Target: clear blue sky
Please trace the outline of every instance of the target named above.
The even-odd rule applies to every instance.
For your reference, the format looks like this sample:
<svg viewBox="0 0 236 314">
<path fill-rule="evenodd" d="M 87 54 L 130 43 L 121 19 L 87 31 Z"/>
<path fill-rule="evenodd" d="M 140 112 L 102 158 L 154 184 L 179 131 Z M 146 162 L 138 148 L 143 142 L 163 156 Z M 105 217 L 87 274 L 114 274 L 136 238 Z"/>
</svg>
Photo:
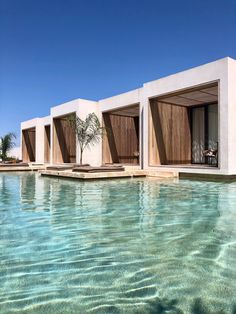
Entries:
<svg viewBox="0 0 236 314">
<path fill-rule="evenodd" d="M 46 0 L 0 0 L 0 136 L 9 131 L 16 131 L 19 135 L 20 122 L 34 117 L 48 115 L 50 107 L 77 98 L 83 98 L 95 100 L 107 97 L 139 87 L 145 82 L 179 71 L 227 56 L 236 57 L 236 0 L 174 0 L 170 1 L 146 0 Z"/>
</svg>

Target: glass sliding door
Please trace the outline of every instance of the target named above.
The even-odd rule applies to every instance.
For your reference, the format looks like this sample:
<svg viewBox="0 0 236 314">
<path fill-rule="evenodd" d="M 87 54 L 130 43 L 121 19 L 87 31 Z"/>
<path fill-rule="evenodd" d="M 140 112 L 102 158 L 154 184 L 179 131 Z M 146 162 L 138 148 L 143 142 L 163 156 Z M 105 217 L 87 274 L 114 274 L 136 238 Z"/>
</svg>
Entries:
<svg viewBox="0 0 236 314">
<path fill-rule="evenodd" d="M 203 155 L 203 151 L 205 150 L 205 108 L 203 107 L 199 107 L 197 108 L 193 108 L 191 109 L 192 113 L 192 163 L 204 163 L 205 159 Z"/>
<path fill-rule="evenodd" d="M 217 104 L 213 104 L 215 105 L 208 105 L 208 149 L 218 150 L 218 111 Z"/>
<path fill-rule="evenodd" d="M 203 164 L 208 162 L 207 158 L 204 157 L 204 150 L 208 150 L 210 149 L 214 150 L 218 150 L 218 107 L 216 103 L 211 105 L 206 105 L 199 107 L 191 108 L 191 113 L 192 145 L 192 163 L 196 163 Z"/>
</svg>

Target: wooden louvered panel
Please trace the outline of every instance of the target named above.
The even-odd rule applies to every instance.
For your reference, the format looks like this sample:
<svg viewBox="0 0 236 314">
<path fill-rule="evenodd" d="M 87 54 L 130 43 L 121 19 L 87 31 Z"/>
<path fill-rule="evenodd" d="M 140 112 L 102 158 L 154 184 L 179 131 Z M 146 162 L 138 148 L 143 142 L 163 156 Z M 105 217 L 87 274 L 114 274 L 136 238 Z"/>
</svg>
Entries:
<svg viewBox="0 0 236 314">
<path fill-rule="evenodd" d="M 31 129 L 26 129 L 22 131 L 22 158 L 24 162 L 35 162 L 36 154 L 36 133 L 35 128 L 29 128 Z"/>
<path fill-rule="evenodd" d="M 103 138 L 103 163 L 112 163 L 135 164 L 139 164 L 139 158 L 136 153 L 139 151 L 139 117 L 133 117 L 123 116 L 105 113 L 103 115 L 103 123 L 107 130 L 106 134 Z"/>
<path fill-rule="evenodd" d="M 191 162 L 191 131 L 188 110 L 186 107 L 175 106 L 154 100 L 151 100 L 150 107 L 150 114 L 149 143 L 149 161 L 150 165 L 171 164 L 185 164 Z"/>
<path fill-rule="evenodd" d="M 69 124 L 67 120 L 67 116 L 62 116 L 64 117 L 56 118 L 54 120 L 54 125 L 53 136 L 54 140 L 53 155 L 53 162 L 56 163 L 75 163 L 76 161 L 76 136 L 75 132 Z"/>
<path fill-rule="evenodd" d="M 50 151 L 51 147 L 50 132 L 51 134 L 50 129 L 50 125 L 46 126 L 45 125 L 44 140 L 44 161 L 45 163 L 49 163 L 50 161 Z"/>
</svg>

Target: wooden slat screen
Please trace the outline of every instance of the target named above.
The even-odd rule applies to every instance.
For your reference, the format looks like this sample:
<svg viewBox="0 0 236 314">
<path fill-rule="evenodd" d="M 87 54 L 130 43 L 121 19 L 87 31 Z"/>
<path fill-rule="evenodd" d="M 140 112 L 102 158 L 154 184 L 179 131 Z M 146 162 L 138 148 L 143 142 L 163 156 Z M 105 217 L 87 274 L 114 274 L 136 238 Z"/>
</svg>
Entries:
<svg viewBox="0 0 236 314">
<path fill-rule="evenodd" d="M 135 164 L 139 164 L 139 157 L 136 152 L 139 152 L 139 117 L 132 117 L 115 115 L 107 113 L 103 113 L 103 119 L 104 125 L 107 129 L 107 133 L 103 140 L 103 163 L 114 163 Z"/>
<path fill-rule="evenodd" d="M 45 125 L 44 141 L 44 160 L 46 163 L 50 162 L 50 150 L 51 146 L 50 133 L 51 133 L 50 130 L 50 125 L 46 126 Z"/>
<path fill-rule="evenodd" d="M 22 157 L 23 161 L 28 162 L 35 162 L 36 152 L 36 135 L 35 128 L 31 128 L 22 131 Z"/>
<path fill-rule="evenodd" d="M 54 119 L 54 131 L 53 138 L 54 136 L 53 158 L 53 162 L 56 163 L 75 163 L 76 161 L 76 136 L 75 132 L 71 127 L 68 122 L 66 116 L 63 117 Z"/>
<path fill-rule="evenodd" d="M 150 137 L 149 142 L 149 161 L 150 165 L 171 164 L 184 164 L 191 163 L 191 132 L 188 108 L 168 104 L 154 100 L 150 100 L 150 118 L 151 122 L 149 132 Z"/>
</svg>

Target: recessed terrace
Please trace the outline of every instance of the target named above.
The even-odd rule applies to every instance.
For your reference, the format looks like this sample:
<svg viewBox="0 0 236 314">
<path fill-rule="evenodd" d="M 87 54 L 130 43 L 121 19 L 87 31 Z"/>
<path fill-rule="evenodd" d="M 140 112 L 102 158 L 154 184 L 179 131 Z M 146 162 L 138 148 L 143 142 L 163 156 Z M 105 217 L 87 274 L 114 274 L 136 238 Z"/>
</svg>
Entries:
<svg viewBox="0 0 236 314">
<path fill-rule="evenodd" d="M 139 165 L 139 141 L 140 137 L 139 122 L 139 104 L 122 108 L 103 113 L 103 122 L 106 129 L 106 134 L 103 139 L 103 154 L 102 158 L 104 164 L 109 163 L 118 163 L 135 165 Z"/>
<path fill-rule="evenodd" d="M 216 166 L 219 164 L 217 159 L 219 146 L 218 135 L 218 83 L 213 83 L 202 86 L 188 89 L 180 92 L 172 93 L 151 99 L 150 100 L 149 129 L 149 165 L 153 166 L 160 165 L 173 165 L 210 164 Z M 216 158 L 212 158 L 206 155 L 208 150 L 214 151 Z"/>
</svg>

